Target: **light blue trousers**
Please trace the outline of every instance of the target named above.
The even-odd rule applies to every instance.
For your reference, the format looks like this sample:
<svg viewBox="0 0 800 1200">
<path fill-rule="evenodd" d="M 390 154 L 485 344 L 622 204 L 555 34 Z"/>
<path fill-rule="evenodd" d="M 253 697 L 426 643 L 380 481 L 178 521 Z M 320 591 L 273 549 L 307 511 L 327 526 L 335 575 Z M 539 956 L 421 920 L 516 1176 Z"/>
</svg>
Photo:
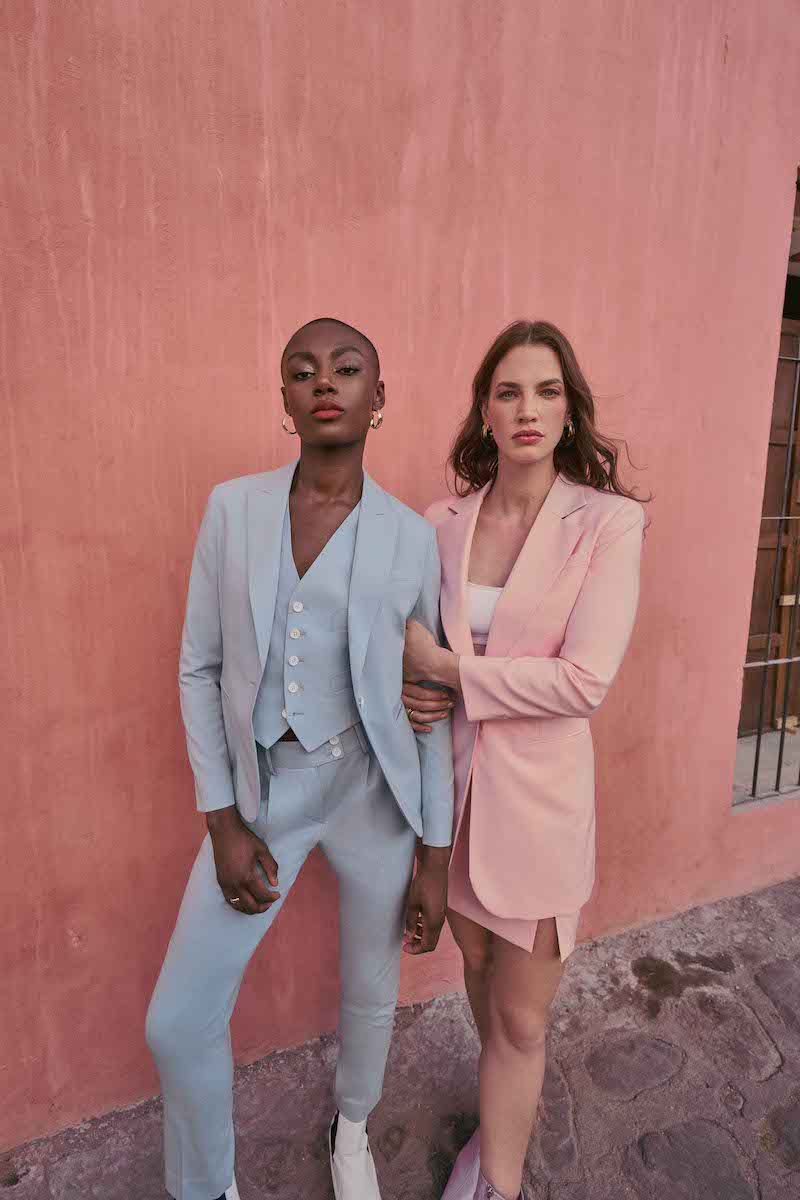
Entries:
<svg viewBox="0 0 800 1200">
<path fill-rule="evenodd" d="M 166 1187 L 177 1200 L 214 1200 L 230 1186 L 233 1178 L 232 1063 L 229 1024 L 246 964 L 277 915 L 310 851 L 319 844 L 338 878 L 340 924 L 340 1043 L 335 1085 L 337 1107 L 350 1121 L 364 1120 L 380 1098 L 397 996 L 405 902 L 412 870 L 416 838 L 393 797 L 359 725 L 341 735 L 338 743 L 307 754 L 298 743 L 283 742 L 260 754 L 262 793 L 261 811 L 251 827 L 266 842 L 278 864 L 280 899 L 264 914 L 252 916 L 237 911 L 226 902 L 218 885 L 210 837 L 205 838 L 195 862 L 147 1017 L 147 1040 L 159 1069 L 164 1100 Z"/>
</svg>

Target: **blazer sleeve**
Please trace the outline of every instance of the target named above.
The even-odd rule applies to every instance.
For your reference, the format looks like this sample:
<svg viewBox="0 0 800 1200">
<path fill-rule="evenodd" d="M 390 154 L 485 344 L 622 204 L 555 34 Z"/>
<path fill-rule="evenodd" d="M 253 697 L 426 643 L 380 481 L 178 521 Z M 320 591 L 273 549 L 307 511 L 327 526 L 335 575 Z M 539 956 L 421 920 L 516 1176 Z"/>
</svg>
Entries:
<svg viewBox="0 0 800 1200">
<path fill-rule="evenodd" d="M 436 723 L 429 734 L 416 734 L 421 770 L 423 845 L 445 847 L 451 844 L 452 834 L 454 790 L 451 722 L 449 718 Z M 418 600 L 410 616 L 425 626 L 441 644 L 443 635 L 439 610 L 441 569 L 435 530 L 430 526 L 423 585 Z"/>
<path fill-rule="evenodd" d="M 460 657 L 459 671 L 466 716 L 472 721 L 527 717 L 536 718 L 559 716 L 587 717 L 600 706 L 621 663 L 631 635 L 638 603 L 640 558 L 644 512 L 640 504 L 633 515 L 628 504 L 612 516 L 599 535 L 581 589 L 568 622 L 559 657 Z"/>
<path fill-rule="evenodd" d="M 180 700 L 190 762 L 194 774 L 197 806 L 200 811 L 210 811 L 235 805 L 235 797 L 231 765 L 224 725 L 220 687 L 223 648 L 219 592 L 219 553 L 220 523 L 219 502 L 215 491 L 210 496 L 198 535 L 191 570 L 181 648 L 179 671 Z"/>
</svg>

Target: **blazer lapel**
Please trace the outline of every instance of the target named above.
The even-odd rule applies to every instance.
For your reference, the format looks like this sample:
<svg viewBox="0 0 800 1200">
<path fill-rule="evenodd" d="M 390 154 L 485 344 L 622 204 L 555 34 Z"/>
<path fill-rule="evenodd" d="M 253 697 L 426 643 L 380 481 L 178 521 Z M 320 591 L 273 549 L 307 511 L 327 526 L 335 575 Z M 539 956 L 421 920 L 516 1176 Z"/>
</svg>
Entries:
<svg viewBox="0 0 800 1200">
<path fill-rule="evenodd" d="M 488 490 L 488 486 L 464 498 L 454 498 L 449 507 L 454 516 L 445 524 L 439 527 L 439 544 L 442 569 L 441 613 L 443 626 L 450 647 L 455 653 L 473 655 L 474 651 L 467 609 L 466 588 L 470 554 L 475 529 L 483 498 Z"/>
<path fill-rule="evenodd" d="M 273 623 L 280 564 L 283 523 L 291 486 L 297 464 L 297 460 L 263 477 L 263 481 L 247 494 L 247 561 L 249 594 L 258 647 L 261 670 L 265 667 Z"/>
<path fill-rule="evenodd" d="M 568 481 L 559 475 L 553 484 L 520 552 L 495 610 L 487 645 L 487 655 L 502 657 L 508 655 L 547 592 L 553 584 L 572 551 L 582 531 L 580 522 L 567 520 L 571 513 L 584 506 L 586 502 L 583 488 Z"/>
<path fill-rule="evenodd" d="M 351 675 L 356 686 L 361 676 L 372 627 L 386 591 L 393 561 L 397 530 L 397 519 L 390 505 L 388 496 L 365 472 L 363 489 L 351 578 L 348 611 L 348 629 Z"/>
</svg>

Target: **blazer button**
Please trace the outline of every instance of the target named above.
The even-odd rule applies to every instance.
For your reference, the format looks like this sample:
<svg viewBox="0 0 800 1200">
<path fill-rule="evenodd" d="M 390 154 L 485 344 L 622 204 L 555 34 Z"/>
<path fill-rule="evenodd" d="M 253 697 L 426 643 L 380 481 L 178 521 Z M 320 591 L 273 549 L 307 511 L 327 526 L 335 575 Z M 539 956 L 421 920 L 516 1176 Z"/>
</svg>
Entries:
<svg viewBox="0 0 800 1200">
<path fill-rule="evenodd" d="M 337 759 L 342 757 L 343 753 L 342 748 L 337 746 L 332 749 L 332 757 Z"/>
<path fill-rule="evenodd" d="M 303 611 L 304 607 L 303 603 L 297 600 L 292 603 L 292 608 L 294 612 L 299 613 Z"/>
<path fill-rule="evenodd" d="M 301 637 L 301 629 L 294 627 L 296 628 L 291 629 L 289 635 L 291 639 L 296 640 Z"/>
<path fill-rule="evenodd" d="M 287 690 L 292 694 L 296 694 L 299 690 L 299 685 L 297 682 L 293 681 L 288 684 Z"/>
</svg>

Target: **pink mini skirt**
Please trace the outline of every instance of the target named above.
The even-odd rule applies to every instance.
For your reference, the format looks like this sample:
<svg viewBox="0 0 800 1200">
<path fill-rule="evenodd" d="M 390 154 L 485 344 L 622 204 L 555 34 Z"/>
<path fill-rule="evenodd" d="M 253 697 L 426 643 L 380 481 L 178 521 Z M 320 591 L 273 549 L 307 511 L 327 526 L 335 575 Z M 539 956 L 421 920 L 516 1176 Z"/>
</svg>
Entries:
<svg viewBox="0 0 800 1200">
<path fill-rule="evenodd" d="M 448 907 L 499 937 L 529 952 L 533 949 L 538 921 L 500 917 L 489 912 L 477 897 L 471 884 L 469 868 L 469 844 L 470 800 L 469 796 L 466 801 L 466 808 L 457 834 L 449 871 Z M 566 914 L 553 914 L 555 919 L 561 962 L 565 961 L 575 947 L 580 912 Z"/>
</svg>

